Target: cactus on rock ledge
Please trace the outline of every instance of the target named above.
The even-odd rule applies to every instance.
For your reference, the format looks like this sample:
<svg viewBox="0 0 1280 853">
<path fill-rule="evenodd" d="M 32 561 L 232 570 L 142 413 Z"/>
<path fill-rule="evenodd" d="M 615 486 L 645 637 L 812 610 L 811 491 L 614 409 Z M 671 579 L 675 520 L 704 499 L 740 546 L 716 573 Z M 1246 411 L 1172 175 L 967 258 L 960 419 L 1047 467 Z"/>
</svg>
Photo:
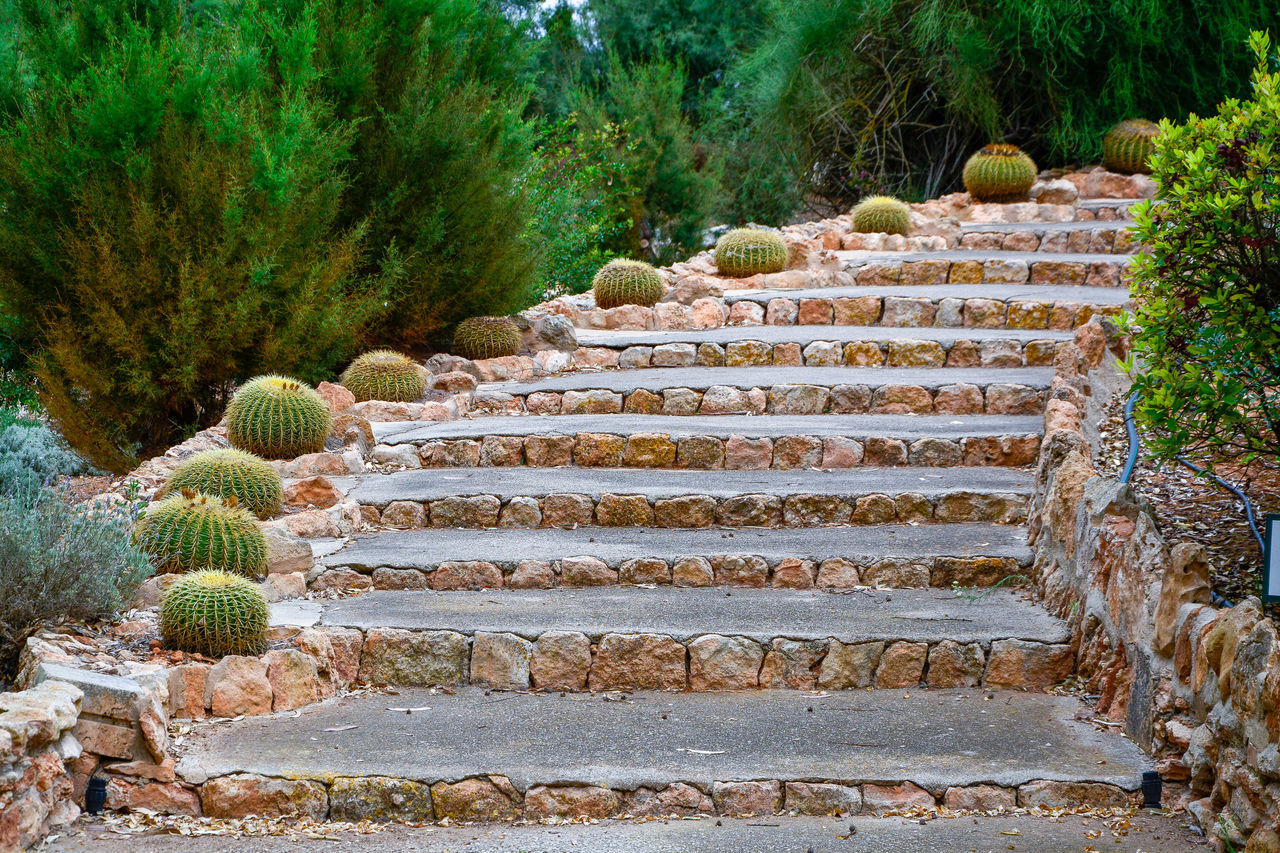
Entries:
<svg viewBox="0 0 1280 853">
<path fill-rule="evenodd" d="M 722 275 L 737 278 L 744 278 L 758 274 L 779 272 L 785 269 L 788 261 L 788 248 L 782 236 L 777 232 L 753 228 L 741 228 L 729 231 L 720 237 L 715 246 L 715 263 Z"/>
<path fill-rule="evenodd" d="M 214 449 L 199 453 L 182 463 L 171 475 L 157 495 L 161 498 L 188 490 L 221 498 L 235 498 L 237 502 L 261 519 L 267 519 L 280 510 L 283 486 L 280 475 L 269 463 L 254 454 L 234 449 Z"/>
<path fill-rule="evenodd" d="M 964 166 L 962 177 L 966 190 L 979 202 L 1008 202 L 1025 201 L 1029 191 L 1036 179 L 1038 169 L 1033 160 L 1016 146 L 1005 144 L 991 144 L 972 155 Z"/>
<path fill-rule="evenodd" d="M 607 309 L 627 305 L 651 306 L 659 301 L 665 293 L 666 284 L 661 274 L 648 263 L 625 259 L 616 259 L 603 266 L 595 275 L 592 288 L 597 307 Z"/>
<path fill-rule="evenodd" d="M 508 317 L 486 317 L 472 317 L 459 324 L 455 332 L 453 343 L 453 353 L 464 358 L 474 360 L 513 356 L 519 353 L 522 336 L 514 322 Z"/>
<path fill-rule="evenodd" d="M 332 413 L 326 402 L 309 386 L 298 380 L 276 375 L 267 375 L 252 379 L 239 388 L 226 409 L 228 439 L 234 447 L 271 459 L 293 458 L 305 454 L 323 451 L 332 423 Z"/>
<path fill-rule="evenodd" d="M 411 402 L 419 400 L 426 391 L 426 378 L 422 369 L 409 358 L 395 351 L 383 349 L 369 352 L 357 357 L 346 369 L 340 377 L 341 384 L 352 392 L 357 402 L 372 400 L 395 402 Z"/>
<path fill-rule="evenodd" d="M 224 499 L 187 490 L 177 495 L 172 495 L 152 504 L 136 523 L 134 535 L 139 547 L 152 558 L 158 572 L 190 572 L 205 569 L 224 570 L 252 577 L 265 574 L 267 566 L 267 545 L 264 533 L 257 520 L 232 497 Z"/>
<path fill-rule="evenodd" d="M 852 210 L 852 230 L 861 233 L 881 233 L 906 235 L 911 229 L 910 209 L 906 204 L 894 198 L 886 196 L 873 196 L 862 200 Z"/>
</svg>

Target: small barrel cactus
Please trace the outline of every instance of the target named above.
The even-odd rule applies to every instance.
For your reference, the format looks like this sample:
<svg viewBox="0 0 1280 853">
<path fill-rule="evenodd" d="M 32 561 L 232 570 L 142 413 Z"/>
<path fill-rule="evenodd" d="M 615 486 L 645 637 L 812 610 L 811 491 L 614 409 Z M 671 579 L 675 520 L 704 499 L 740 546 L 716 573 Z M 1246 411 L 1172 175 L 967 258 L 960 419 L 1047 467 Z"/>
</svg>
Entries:
<svg viewBox="0 0 1280 853">
<path fill-rule="evenodd" d="M 182 463 L 171 475 L 158 494 L 160 498 L 185 491 L 196 492 L 221 498 L 234 498 L 238 503 L 261 519 L 267 519 L 280 510 L 283 490 L 281 476 L 269 463 L 254 454 L 232 449 L 215 449 L 199 453 Z"/>
<path fill-rule="evenodd" d="M 154 502 L 136 522 L 134 534 L 139 547 L 150 556 L 158 572 L 188 572 L 206 569 L 225 570 L 252 577 L 265 574 L 267 566 L 267 545 L 264 533 L 255 518 L 238 504 L 234 496 L 224 499 L 189 491 Z"/>
<path fill-rule="evenodd" d="M 301 381 L 281 376 L 267 375 L 255 378 L 246 383 L 237 391 L 226 410 L 227 436 L 233 446 L 270 459 L 290 458 L 323 450 L 332 425 L 332 414 L 328 405 L 312 388 Z"/>
<path fill-rule="evenodd" d="M 420 399 L 426 391 L 426 379 L 424 373 L 414 361 L 399 353 L 389 350 L 376 350 L 364 354 L 355 359 L 342 374 L 340 383 L 354 394 L 356 401 L 375 400 L 397 402 L 411 402 Z"/>
<path fill-rule="evenodd" d="M 616 259 L 603 266 L 593 278 L 593 292 L 597 307 L 607 309 L 625 305 L 651 306 L 659 301 L 665 293 L 666 284 L 661 274 L 649 264 L 635 260 Z"/>
<path fill-rule="evenodd" d="M 762 229 L 742 228 L 729 231 L 720 237 L 715 246 L 715 262 L 721 274 L 736 278 L 745 278 L 756 274 L 779 272 L 786 268 L 788 257 L 787 244 L 779 233 Z"/>
<path fill-rule="evenodd" d="M 861 233 L 881 233 L 905 235 L 911 228 L 910 209 L 906 204 L 894 198 L 886 196 L 874 196 L 862 200 L 852 209 L 852 230 Z"/>
<path fill-rule="evenodd" d="M 258 655 L 266 649 L 269 620 L 269 608 L 264 593 L 253 583 L 229 572 L 205 570 L 183 576 L 167 590 L 161 602 L 159 620 L 162 643 L 165 648 L 216 657 L 231 655 Z"/>
<path fill-rule="evenodd" d="M 1154 139 L 1160 133 L 1159 124 L 1143 119 L 1129 119 L 1116 124 L 1103 137 L 1103 162 L 1106 168 L 1116 172 L 1150 174 L 1148 159 L 1154 151 Z"/>
<path fill-rule="evenodd" d="M 518 355 L 523 337 L 514 322 L 507 317 L 473 317 L 460 323 L 455 332 L 453 343 L 453 354 L 474 360 Z"/>
<path fill-rule="evenodd" d="M 1016 146 L 1005 144 L 991 144 L 972 155 L 964 166 L 962 177 L 967 191 L 979 202 L 1005 202 L 1026 200 L 1028 192 L 1036 179 L 1038 169 L 1033 160 Z"/>
</svg>

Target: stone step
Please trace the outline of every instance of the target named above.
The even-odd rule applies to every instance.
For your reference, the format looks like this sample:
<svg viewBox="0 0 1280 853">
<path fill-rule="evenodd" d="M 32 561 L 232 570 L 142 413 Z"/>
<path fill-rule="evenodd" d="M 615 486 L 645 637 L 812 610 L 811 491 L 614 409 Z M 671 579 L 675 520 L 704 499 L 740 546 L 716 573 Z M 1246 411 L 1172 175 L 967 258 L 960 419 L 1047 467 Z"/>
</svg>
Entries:
<svg viewBox="0 0 1280 853">
<path fill-rule="evenodd" d="M 1133 255 L 956 249 L 943 251 L 903 253 L 859 251 L 834 251 L 845 271 L 854 274 L 857 284 L 936 285 L 940 284 L 1021 283 L 1080 286 L 1120 287 L 1124 270 L 1133 259 Z"/>
<path fill-rule="evenodd" d="M 704 527 L 808 527 L 830 525 L 872 525 L 899 522 L 987 522 L 1017 525 L 1025 520 L 1034 471 L 999 467 L 853 468 L 828 470 L 722 470 L 712 476 L 697 470 L 559 468 L 553 473 L 530 467 L 478 467 L 403 471 L 333 479 L 333 483 L 364 509 L 367 520 L 393 527 L 476 528 L 567 527 L 571 526 L 691 528 Z"/>
<path fill-rule="evenodd" d="M 1073 287 L 1049 285 L 989 284 L 979 289 L 969 285 L 880 285 L 817 288 L 727 291 L 723 297 L 731 327 L 854 325 L 908 328 L 935 327 L 979 329 L 1071 330 L 1095 316 L 1119 314 L 1132 300 L 1128 292 L 1122 288 Z M 752 333 L 743 328 L 743 338 Z M 823 329 L 811 330 L 820 336 Z"/>
<path fill-rule="evenodd" d="M 1097 221 L 996 223 L 962 223 L 959 249 L 1068 253 L 1113 254 L 1130 254 L 1141 248 L 1131 233 L 1132 219 L 1102 222 Z"/>
<path fill-rule="evenodd" d="M 876 810 L 962 801 L 1028 806 L 1122 805 L 1131 801 L 1150 760 L 1130 741 L 1075 718 L 1088 708 L 1075 697 L 974 689 L 893 691 L 811 695 L 793 690 L 607 694 L 513 693 L 497 695 L 481 687 L 461 687 L 450 693 L 403 687 L 394 695 L 367 693 L 319 703 L 289 714 L 197 727 L 188 735 L 178 774 L 186 782 L 199 785 L 206 817 L 241 817 L 268 800 L 317 818 L 376 815 L 382 820 L 501 820 L 674 812 L 723 814 Z"/>
<path fill-rule="evenodd" d="M 630 370 L 580 371 L 523 382 L 484 383 L 477 388 L 472 407 L 478 411 L 544 414 L 611 414 L 625 411 L 640 414 L 680 415 L 746 413 L 757 414 L 927 414 L 974 413 L 1031 415 L 1040 413 L 1054 373 L 1051 367 L 1009 368 L 911 368 L 774 366 L 641 368 Z"/>
<path fill-rule="evenodd" d="M 626 414 L 618 415 L 562 415 L 555 418 L 492 416 L 442 422 L 400 421 L 371 424 L 378 443 L 372 454 L 373 462 L 406 467 L 552 467 L 569 466 L 715 469 L 770 468 L 847 468 L 865 465 L 901 465 L 926 456 L 939 466 L 1033 465 L 1036 461 L 1044 422 L 1040 416 L 963 415 L 865 415 L 855 418 L 843 415 L 764 415 L 676 416 Z"/>
<path fill-rule="evenodd" d="M 1095 213 L 1096 221 L 1105 221 L 1112 216 L 1119 217 L 1127 216 L 1132 207 L 1141 202 L 1150 200 L 1142 198 L 1123 198 L 1092 197 L 1079 199 L 1076 203 L 1077 208 Z M 1108 211 L 1112 212 L 1109 216 Z"/>
<path fill-rule="evenodd" d="M 582 691 L 650 689 L 705 690 L 775 688 L 807 690 L 944 688 L 982 686 L 994 689 L 1049 689 L 1075 671 L 1068 626 L 1006 588 L 963 599 L 952 590 L 914 589 L 837 594 L 810 589 L 699 589 L 672 587 L 668 585 L 541 590 L 385 590 L 328 602 L 303 602 L 275 606 L 272 623 L 276 627 L 343 629 L 344 645 L 361 648 L 359 682 L 397 686 L 470 684 L 516 690 L 540 689 Z M 785 583 L 813 586 L 816 566 L 797 563 L 777 577 Z M 663 579 L 656 566 L 632 566 L 631 583 L 652 583 Z"/>
<path fill-rule="evenodd" d="M 581 330 L 577 333 L 579 346 L 574 362 L 591 366 L 630 369 L 646 367 L 805 365 L 809 366 L 978 367 L 1012 367 L 1052 365 L 1057 343 L 1071 339 L 1070 331 L 960 328 L 899 328 L 884 326 L 859 326 L 773 324 L 746 329 L 735 327 L 695 330 L 624 331 Z M 923 315 L 933 306 L 916 303 L 912 305 Z"/>
<path fill-rule="evenodd" d="M 505 529 L 453 529 L 382 531 L 356 538 L 321 558 L 312 586 L 316 589 L 523 587 L 574 586 L 586 572 L 592 585 L 618 584 L 627 566 L 666 564 L 675 583 L 682 586 L 772 585 L 796 563 L 813 562 L 823 587 L 847 589 L 861 585 L 903 588 L 989 586 L 1028 567 L 1032 557 L 1022 527 L 971 523 L 824 528 L 818 536 L 810 529 L 680 529 L 579 527 L 574 529 L 531 529 L 515 534 Z"/>
</svg>

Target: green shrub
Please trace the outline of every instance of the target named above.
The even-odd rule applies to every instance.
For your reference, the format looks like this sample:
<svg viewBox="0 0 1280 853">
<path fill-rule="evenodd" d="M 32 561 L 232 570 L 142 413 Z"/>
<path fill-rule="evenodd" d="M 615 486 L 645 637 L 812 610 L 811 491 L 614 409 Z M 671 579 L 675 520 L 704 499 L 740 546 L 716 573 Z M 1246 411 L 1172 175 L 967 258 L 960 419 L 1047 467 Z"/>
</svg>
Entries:
<svg viewBox="0 0 1280 853">
<path fill-rule="evenodd" d="M 20 492 L 29 492 L 51 483 L 58 477 L 89 473 L 93 469 L 85 460 L 67 446 L 63 440 L 45 424 L 37 421 L 14 422 L 0 429 L 0 494 L 11 495 Z"/>
<path fill-rule="evenodd" d="M 853 231 L 863 233 L 883 233 L 905 235 L 911 230 L 911 210 L 906 204 L 894 198 L 885 196 L 873 196 L 860 201 L 853 209 L 851 215 Z"/>
<path fill-rule="evenodd" d="M 266 598 L 257 585 L 239 576 L 225 572 L 207 570 L 185 575 L 166 591 L 161 603 L 159 617 L 162 644 L 166 648 L 195 653 L 217 658 L 229 655 L 258 655 L 266 649 L 269 620 L 269 608 Z"/>
<path fill-rule="evenodd" d="M 1035 181 L 1038 169 L 1032 159 L 1015 146 L 1006 144 L 990 144 L 974 153 L 966 163 L 962 175 L 966 190 L 977 200 L 983 202 L 998 202 L 1025 201 L 1029 190 Z"/>
<path fill-rule="evenodd" d="M 1148 174 L 1150 170 L 1147 161 L 1154 149 L 1153 140 L 1159 131 L 1158 125 L 1148 120 L 1140 119 L 1129 119 L 1119 123 L 1108 131 L 1103 138 L 1102 147 L 1103 164 L 1109 169 L 1120 172 Z"/>
<path fill-rule="evenodd" d="M 607 309 L 625 305 L 651 306 L 659 301 L 665 293 L 666 283 L 661 274 L 650 265 L 643 262 L 623 259 L 616 259 L 603 266 L 596 274 L 593 280 L 593 293 L 597 307 Z"/>
<path fill-rule="evenodd" d="M 418 400 L 425 394 L 426 380 L 423 369 L 415 362 L 402 354 L 389 350 L 375 350 L 359 356 L 346 368 L 341 377 L 341 384 L 353 393 L 357 401 L 376 400 L 399 402 L 409 402 Z"/>
<path fill-rule="evenodd" d="M 0 597 L 0 683 L 12 673 L 24 640 L 40 626 L 72 620 L 90 620 L 108 617 L 120 609 L 152 571 L 146 556 L 131 543 L 128 516 L 114 511 L 95 511 L 76 505 L 68 494 L 52 488 L 25 494 L 0 496 L 0 588 L 5 592 Z"/>
<path fill-rule="evenodd" d="M 227 436 L 232 446 L 269 459 L 290 459 L 304 454 L 322 451 L 332 426 L 332 413 L 327 403 L 308 385 L 290 377 L 268 375 L 254 378 L 238 389 L 226 410 Z"/>
<path fill-rule="evenodd" d="M 264 534 L 256 519 L 231 497 L 225 499 L 187 491 L 182 494 L 172 495 L 150 505 L 135 525 L 135 537 L 140 548 L 151 557 L 158 572 L 190 572 L 205 569 L 225 570 L 250 577 L 264 575 L 267 565 L 267 546 Z"/>
<path fill-rule="evenodd" d="M 520 349 L 522 337 L 514 322 L 507 317 L 472 317 L 460 323 L 455 332 L 452 350 L 454 354 L 470 359 L 485 359 L 517 355 Z"/>
<path fill-rule="evenodd" d="M 270 464 L 256 455 L 235 449 L 216 449 L 198 453 L 177 467 L 157 494 L 157 499 L 188 490 L 221 498 L 235 498 L 238 503 L 261 519 L 267 519 L 280 510 L 283 488 L 281 476 Z"/>
<path fill-rule="evenodd" d="M 1135 257 L 1132 274 L 1136 307 L 1135 388 L 1142 393 L 1137 413 L 1146 430 L 1146 446 L 1160 460 L 1203 451 L 1247 461 L 1280 455 L 1280 195 L 1280 75 L 1268 65 L 1275 60 L 1267 36 L 1255 33 L 1250 44 L 1258 60 L 1250 99 L 1224 101 L 1216 114 L 1179 124 L 1163 122 L 1150 162 L 1159 204 L 1144 203 L 1135 211 L 1136 233 L 1147 249 Z"/>
<path fill-rule="evenodd" d="M 715 247 L 715 263 L 721 275 L 737 278 L 743 278 L 758 274 L 778 272 L 785 269 L 788 257 L 788 249 L 782 236 L 777 232 L 753 228 L 740 228 L 728 231 L 719 238 Z"/>
</svg>

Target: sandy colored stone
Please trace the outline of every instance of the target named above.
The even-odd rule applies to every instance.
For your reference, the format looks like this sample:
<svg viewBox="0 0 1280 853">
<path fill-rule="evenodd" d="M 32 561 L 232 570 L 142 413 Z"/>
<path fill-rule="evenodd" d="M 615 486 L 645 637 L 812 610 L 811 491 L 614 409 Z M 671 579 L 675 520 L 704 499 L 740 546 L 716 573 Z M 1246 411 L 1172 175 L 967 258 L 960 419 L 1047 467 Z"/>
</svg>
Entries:
<svg viewBox="0 0 1280 853">
<path fill-rule="evenodd" d="M 725 459 L 724 443 L 721 439 L 710 436 L 689 436 L 679 439 L 677 446 L 676 467 L 688 469 L 715 469 L 724 467 Z M 706 396 L 704 395 L 704 409 L 706 404 Z"/>
<path fill-rule="evenodd" d="M 733 496 L 722 501 L 717 509 L 716 520 L 719 525 L 738 527 L 748 526 L 759 527 L 776 527 L 781 523 L 783 514 L 782 500 L 774 495 L 750 494 Z"/>
<path fill-rule="evenodd" d="M 773 454 L 773 441 L 767 438 L 750 439 L 735 435 L 729 437 L 724 446 L 725 450 L 724 467 L 730 470 L 749 470 L 766 469 L 771 466 Z"/>
<path fill-rule="evenodd" d="M 933 688 L 957 688 L 977 686 L 981 681 L 985 666 L 985 654 L 978 643 L 963 644 L 950 640 L 943 640 L 929 650 L 927 680 L 928 685 Z"/>
<path fill-rule="evenodd" d="M 822 463 L 823 453 L 823 444 L 820 439 L 811 436 L 790 435 L 780 437 L 773 442 L 773 455 L 771 468 L 789 470 L 818 467 Z"/>
<path fill-rule="evenodd" d="M 551 563 L 546 561 L 530 560 L 522 560 L 518 564 L 507 582 L 508 586 L 515 589 L 540 589 L 553 587 L 555 583 L 555 576 Z"/>
<path fill-rule="evenodd" d="M 855 815 L 861 812 L 863 805 L 862 793 L 858 787 L 824 783 L 789 782 L 785 783 L 785 810 L 811 816 L 836 816 Z"/>
<path fill-rule="evenodd" d="M 525 817 L 530 819 L 583 817 L 601 819 L 612 816 L 620 811 L 621 799 L 618 794 L 607 788 L 595 787 L 543 786 L 539 785 L 530 789 L 526 795 L 523 809 Z"/>
<path fill-rule="evenodd" d="M 306 817 L 316 820 L 324 820 L 330 807 L 324 785 L 310 780 L 291 780 L 265 777 L 253 774 L 233 774 L 208 780 L 200 789 L 200 797 L 203 813 L 208 817 L 228 819 L 252 817 L 270 818 L 281 817 Z"/>
<path fill-rule="evenodd" d="M 847 644 L 831 639 L 828 644 L 828 650 L 818 673 L 817 684 L 819 688 L 832 690 L 868 687 L 872 685 L 877 666 L 885 647 L 884 643 L 879 641 L 854 644 Z"/>
<path fill-rule="evenodd" d="M 169 711 L 171 718 L 201 719 L 205 718 L 205 682 L 212 665 L 201 663 L 189 663 L 168 668 Z"/>
<path fill-rule="evenodd" d="M 561 583 L 566 586 L 594 586 L 613 585 L 618 582 L 617 572 L 609 567 L 605 562 L 594 557 L 581 556 L 566 558 L 559 561 L 559 570 Z"/>
<path fill-rule="evenodd" d="M 229 717 L 272 713 L 272 688 L 267 676 L 267 665 L 256 657 L 231 655 L 223 658 L 211 668 L 206 678 L 204 704 L 217 717 Z"/>
<path fill-rule="evenodd" d="M 625 467 L 642 468 L 663 468 L 672 466 L 676 458 L 676 445 L 667 434 L 646 433 L 644 434 L 635 434 L 627 438 L 622 456 L 622 463 Z"/>
<path fill-rule="evenodd" d="M 672 585 L 679 587 L 705 587 L 713 585 L 715 581 L 713 568 L 709 560 L 700 556 L 688 556 L 677 559 L 674 563 L 672 569 Z"/>
<path fill-rule="evenodd" d="M 534 467 L 553 467 L 571 464 L 573 452 L 576 441 L 575 437 L 563 435 L 531 435 L 524 438 L 524 451 L 527 464 Z"/>
<path fill-rule="evenodd" d="M 920 386 L 910 386 L 890 385 L 878 388 L 872 393 L 870 401 L 870 412 L 877 414 L 930 414 L 933 409 L 933 400 L 928 390 Z"/>
<path fill-rule="evenodd" d="M 1017 798 L 1014 790 L 994 785 L 980 784 L 961 787 L 950 787 L 944 792 L 943 805 L 949 809 L 959 811 L 1008 811 L 1017 807 Z"/>
<path fill-rule="evenodd" d="M 928 644 L 899 641 L 888 646 L 881 656 L 874 679 L 874 684 L 877 688 L 890 689 L 899 689 L 917 686 L 921 681 L 928 651 Z"/>
<path fill-rule="evenodd" d="M 421 528 L 426 525 L 427 511 L 420 502 L 399 500 L 390 502 L 381 512 L 381 520 L 382 524 L 389 527 L 413 529 Z"/>
<path fill-rule="evenodd" d="M 671 570 L 666 561 L 658 558 L 635 558 L 623 562 L 619 567 L 619 582 L 625 584 L 669 584 L 671 579 Z"/>
<path fill-rule="evenodd" d="M 430 519 L 432 527 L 443 528 L 497 527 L 502 502 L 497 497 L 490 495 L 446 497 L 430 503 Z"/>
<path fill-rule="evenodd" d="M 478 589 L 501 588 L 504 584 L 502 572 L 495 564 L 485 561 L 447 561 L 440 564 L 431 577 L 431 588 L 437 590 Z"/>
<path fill-rule="evenodd" d="M 759 677 L 759 683 L 761 688 L 811 690 L 816 687 L 819 668 L 827 649 L 827 641 L 801 641 L 782 638 L 773 638 L 765 654 Z"/>
<path fill-rule="evenodd" d="M 715 782 L 712 787 L 712 797 L 717 813 L 728 816 L 764 814 L 774 814 L 782 809 L 783 797 L 781 782 L 774 780 L 769 781 Z"/>
<path fill-rule="evenodd" d="M 425 784 L 404 779 L 370 776 L 353 778 L 338 778 L 331 781 L 329 788 L 330 810 L 329 819 L 336 821 L 358 822 L 367 820 L 378 822 L 400 821 L 411 822 L 431 821 L 435 818 L 430 787 Z"/>
<path fill-rule="evenodd" d="M 601 638 L 596 651 L 589 678 L 590 690 L 639 689 L 682 689 L 686 687 L 686 648 L 669 636 L 654 634 L 624 634 L 610 633 Z"/>
<path fill-rule="evenodd" d="M 583 467 L 619 467 L 622 463 L 623 455 L 627 441 L 620 435 L 593 433 L 582 433 L 577 435 L 573 453 L 573 460 L 576 465 Z"/>
<path fill-rule="evenodd" d="M 578 494 L 562 494 L 558 493 L 545 496 L 540 501 L 543 525 L 569 528 L 593 524 L 595 505 L 589 496 Z"/>
<path fill-rule="evenodd" d="M 451 685 L 466 682 L 469 669 L 469 651 L 467 641 L 463 635 L 449 631 L 411 631 L 400 629 L 384 628 L 370 630 L 365 641 L 360 660 L 359 680 L 366 683 L 405 686 Z"/>
<path fill-rule="evenodd" d="M 472 684 L 515 690 L 528 689 L 530 681 L 530 661 L 533 651 L 533 643 L 514 634 L 503 633 L 477 632 L 473 639 L 470 664 L 470 680 Z"/>
<path fill-rule="evenodd" d="M 266 668 L 266 675 L 272 691 L 272 711 L 279 712 L 304 707 L 321 699 L 320 679 L 315 659 L 295 649 L 269 651 L 263 658 Z"/>
<path fill-rule="evenodd" d="M 983 682 L 989 688 L 1040 690 L 1057 685 L 1075 671 L 1075 656 L 1070 646 L 1028 642 L 1014 639 L 993 641 Z"/>
<path fill-rule="evenodd" d="M 644 495 L 619 495 L 603 493 L 596 507 L 596 523 L 605 527 L 619 527 L 652 526 L 654 522 L 653 509 Z"/>
<path fill-rule="evenodd" d="M 741 637 L 727 637 L 716 634 L 700 636 L 688 644 L 690 687 L 695 690 L 747 689 L 757 687 L 760 668 L 765 654 L 757 642 Z"/>
<path fill-rule="evenodd" d="M 534 687 L 553 690 L 580 690 L 586 687 L 591 664 L 591 643 L 585 635 L 578 632 L 548 631 L 539 636 L 534 643 L 529 668 L 530 679 Z"/>
<path fill-rule="evenodd" d="M 492 822 L 513 820 L 517 815 L 517 807 L 510 797 L 489 778 L 477 777 L 454 782 L 439 782 L 432 785 L 430 791 L 436 819 L 447 819 L 463 822 Z"/>
<path fill-rule="evenodd" d="M 1086 805 L 1097 808 L 1122 808 L 1131 804 L 1136 797 L 1118 788 L 1108 784 L 1085 782 L 1034 781 L 1020 786 L 1017 791 L 1017 804 L 1025 808 L 1040 806 L 1046 808 L 1072 808 Z"/>
<path fill-rule="evenodd" d="M 903 809 L 920 808 L 932 809 L 937 806 L 932 794 L 909 781 L 895 785 L 886 785 L 866 784 L 862 788 L 864 811 L 879 813 Z"/>
</svg>

